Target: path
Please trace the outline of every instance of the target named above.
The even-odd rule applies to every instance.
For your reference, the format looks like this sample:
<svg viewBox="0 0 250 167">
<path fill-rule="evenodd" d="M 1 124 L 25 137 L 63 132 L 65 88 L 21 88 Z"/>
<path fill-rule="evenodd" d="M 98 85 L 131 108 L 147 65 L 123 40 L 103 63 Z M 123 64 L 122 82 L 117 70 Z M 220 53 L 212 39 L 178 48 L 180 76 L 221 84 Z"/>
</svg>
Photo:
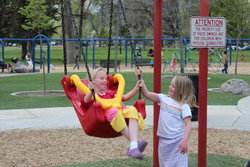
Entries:
<svg viewBox="0 0 250 167">
<path fill-rule="evenodd" d="M 80 124 L 73 108 L 74 107 L 56 107 L 52 108 L 44 108 L 26 109 L 4 110 L 0 110 L 0 131 L 3 131 L 17 129 L 51 129 L 74 128 L 81 128 Z M 208 105 L 208 128 L 227 129 L 236 129 L 246 131 L 250 131 L 250 109 L 250 96 L 244 98 L 239 101 L 237 106 Z M 151 127 L 153 126 L 153 106 L 149 104 L 146 108 L 147 113 L 147 117 L 145 121 L 146 126 Z M 193 126 L 197 128 L 198 122 L 193 122 Z"/>
</svg>

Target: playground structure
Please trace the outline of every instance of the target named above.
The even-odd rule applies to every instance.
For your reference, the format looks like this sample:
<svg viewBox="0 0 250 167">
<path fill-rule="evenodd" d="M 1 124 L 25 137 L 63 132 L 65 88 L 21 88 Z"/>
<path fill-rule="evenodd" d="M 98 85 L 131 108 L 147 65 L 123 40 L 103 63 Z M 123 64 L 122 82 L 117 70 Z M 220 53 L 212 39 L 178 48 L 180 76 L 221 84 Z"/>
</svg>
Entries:
<svg viewBox="0 0 250 167">
<path fill-rule="evenodd" d="M 5 58 L 9 59 L 14 56 L 6 54 L 6 50 L 10 50 L 9 49 L 8 43 L 18 43 L 27 41 L 32 42 L 32 59 L 34 62 L 37 58 L 40 63 L 40 69 L 42 68 L 43 54 L 45 50 L 47 73 L 50 73 L 50 68 L 51 61 L 57 53 L 53 52 L 53 49 L 62 50 L 61 44 L 63 40 L 61 39 L 50 39 L 43 35 L 37 35 L 36 37 L 29 39 L 0 39 L 1 53 L 1 57 L 4 61 Z M 119 39 L 112 39 L 112 43 L 119 42 L 119 53 L 118 58 L 125 67 L 129 66 L 133 62 L 134 58 L 132 55 L 132 51 L 129 42 L 131 39 L 135 44 L 135 53 L 139 47 L 142 51 L 142 58 L 151 58 L 152 62 L 154 57 L 147 57 L 147 52 L 154 47 L 152 47 L 153 38 L 134 38 L 130 39 L 126 38 Z M 96 64 L 98 64 L 102 57 L 106 57 L 106 44 L 108 43 L 108 39 L 80 39 L 84 44 L 84 48 L 87 59 L 90 64 L 92 69 L 94 69 Z M 161 40 L 163 45 L 162 50 L 163 55 L 162 64 L 164 65 L 163 72 L 168 72 L 172 73 L 173 71 L 170 70 L 170 64 L 173 53 L 176 54 L 177 61 L 177 65 L 175 73 L 179 71 L 180 67 L 180 49 L 176 47 L 179 39 L 175 39 L 163 38 Z M 186 72 L 193 72 L 197 71 L 199 58 L 198 57 L 198 49 L 190 49 L 187 42 L 182 42 L 185 44 L 184 53 L 184 63 L 186 68 L 187 66 Z M 209 71 L 215 73 L 219 72 L 222 66 L 220 62 L 220 52 L 224 49 L 215 49 L 211 48 L 210 50 L 214 50 L 215 55 L 209 52 Z M 229 59 L 232 63 L 232 49 L 230 46 L 229 51 Z M 113 52 L 110 59 L 115 59 L 115 54 L 114 56 L 115 49 L 113 45 L 112 48 Z M 227 43 L 231 46 L 232 42 L 236 39 L 227 39 Z M 20 55 L 13 55 L 17 57 L 21 55 L 21 47 L 18 46 L 14 47 L 20 50 Z M 79 39 L 64 39 L 67 41 L 76 41 Z M 43 45 L 40 48 L 39 41 L 42 40 Z M 245 41 L 249 41 L 250 39 L 241 39 Z M 183 41 L 188 41 L 188 39 L 184 39 Z M 33 73 L 37 70 L 33 69 Z"/>
<path fill-rule="evenodd" d="M 189 54 L 188 54 L 186 59 L 185 59 L 187 62 L 188 63 L 190 62 L 191 65 L 193 70 L 197 69 L 196 68 L 196 64 L 197 65 L 199 64 L 195 61 L 194 61 L 195 59 L 191 53 Z M 159 52 L 160 48 L 159 50 L 159 47 L 155 45 L 155 48 L 156 54 L 160 55 Z M 159 40 L 159 38 L 157 38 L 159 34 L 154 35 L 156 36 L 156 39 L 154 40 L 157 40 L 156 43 L 158 42 L 159 45 L 159 41 L 162 39 Z M 159 61 L 155 61 L 156 65 L 162 65 L 157 62 L 161 62 Z M 92 57 L 93 61 L 92 62 L 96 60 L 93 57 L 94 57 L 92 54 Z M 201 52 L 206 53 L 204 52 L 208 50 L 202 50 Z M 48 65 L 48 74 L 49 72 L 49 68 L 50 70 L 49 66 L 49 62 Z M 48 41 L 45 37 L 46 44 L 47 43 L 48 43 Z M 159 58 L 155 58 L 155 60 L 160 60 Z M 207 64 L 205 65 L 210 65 L 210 64 L 206 62 Z M 50 55 L 49 53 L 49 49 L 47 53 Z M 50 60 L 49 57 L 48 55 L 48 60 Z M 50 45 L 48 44 L 48 49 Z M 133 54 L 132 57 L 131 59 L 133 59 Z M 33 62 L 35 58 L 36 57 L 34 57 Z M 213 60 L 212 57 L 211 60 Z M 94 44 L 93 46 L 95 46 Z M 40 53 L 42 53 L 41 51 Z M 93 64 L 95 64 L 94 62 Z M 213 67 L 212 69 L 214 69 Z M 159 74 L 158 72 L 157 74 Z"/>
<path fill-rule="evenodd" d="M 208 69 L 215 73 L 219 72 L 220 74 L 223 67 L 221 54 L 222 50 L 218 49 L 211 49 L 209 50 L 208 59 Z"/>
<path fill-rule="evenodd" d="M 198 49 L 193 49 L 183 48 L 185 54 L 184 57 L 185 72 L 190 73 L 194 73 L 198 71 L 199 71 L 199 64 L 198 53 Z M 172 57 L 167 57 L 167 59 L 162 62 L 164 66 L 163 67 L 163 72 L 166 72 L 175 74 L 179 72 L 180 72 L 180 61 L 181 57 L 180 54 L 180 50 L 176 50 L 173 54 Z M 209 50 L 209 59 L 208 66 L 209 66 L 208 70 L 213 73 L 221 73 L 221 69 L 223 68 L 223 65 L 221 61 L 221 53 L 222 49 L 214 49 L 214 48 Z M 171 61 L 173 56 L 175 57 L 176 61 L 176 67 L 174 70 L 171 66 Z"/>
<path fill-rule="evenodd" d="M 193 60 L 193 57 L 189 56 L 188 59 L 188 61 L 193 62 L 190 60 Z M 195 66 L 192 65 L 193 69 L 195 69 Z M 196 64 L 195 64 L 193 65 L 198 65 Z M 48 69 L 49 70 L 49 66 Z M 47 72 L 49 73 L 49 71 Z M 48 52 L 49 52 L 49 51 L 48 50 Z M 156 60 L 156 62 L 157 62 L 157 61 Z M 208 65 L 209 65 L 209 64 L 208 63 Z"/>
</svg>

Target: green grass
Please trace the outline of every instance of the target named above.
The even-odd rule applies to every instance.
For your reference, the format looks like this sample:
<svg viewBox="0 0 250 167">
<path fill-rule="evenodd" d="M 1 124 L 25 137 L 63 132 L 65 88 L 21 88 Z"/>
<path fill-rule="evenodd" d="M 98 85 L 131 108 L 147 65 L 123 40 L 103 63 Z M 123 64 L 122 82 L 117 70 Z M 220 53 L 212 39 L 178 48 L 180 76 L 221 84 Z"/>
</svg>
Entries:
<svg viewBox="0 0 250 167">
<path fill-rule="evenodd" d="M 213 105 L 237 105 L 237 103 L 240 99 L 244 97 L 245 96 L 238 95 L 234 95 L 230 94 L 230 95 L 227 94 L 214 92 L 208 91 L 208 104 Z M 211 88 L 218 88 L 222 85 L 221 84 L 228 80 L 233 78 L 240 79 L 241 79 L 247 82 L 248 83 L 250 83 L 250 79 L 249 75 L 230 75 L 232 74 L 226 75 L 221 74 L 215 75 L 216 74 L 211 74 L 210 76 L 209 74 L 208 87 Z"/>
<path fill-rule="evenodd" d="M 56 47 L 51 47 L 51 53 L 50 57 L 51 59 L 51 63 L 56 65 L 57 64 L 63 64 L 63 47 L 59 46 L 54 46 Z M 21 47 L 5 47 L 5 61 L 9 63 L 12 63 L 10 59 L 13 57 L 17 57 L 20 58 L 21 56 Z M 107 59 L 108 55 L 108 48 L 106 47 L 96 47 L 95 50 L 95 61 L 98 62 L 102 59 Z M 123 46 L 121 54 L 119 52 L 118 55 L 118 59 L 121 59 L 124 64 L 125 60 L 125 49 Z M 88 50 L 88 62 L 92 62 L 92 47 L 89 47 Z M 40 51 L 38 50 L 41 48 L 37 47 L 36 48 L 36 60 L 38 60 Z M 115 58 L 115 54 L 114 47 L 111 51 L 111 59 L 113 59 Z M 128 61 L 130 61 L 131 57 L 130 55 L 131 51 L 132 50 L 128 50 Z M 47 51 L 47 47 L 43 47 L 43 49 L 46 53 Z M 145 57 L 147 55 L 147 51 L 145 49 L 144 53 Z M 84 49 L 83 48 L 84 52 L 86 55 L 85 47 Z"/>
<path fill-rule="evenodd" d="M 59 46 L 55 46 L 51 47 L 51 63 L 54 64 L 62 64 L 63 56 L 63 47 Z M 10 59 L 13 57 L 21 57 L 21 47 L 5 47 L 5 58 L 6 62 L 11 63 Z M 164 61 L 171 60 L 172 55 L 176 52 L 177 58 L 178 59 L 180 59 L 180 49 L 176 48 L 162 48 L 163 56 L 162 60 Z M 95 62 L 99 62 L 100 59 L 107 59 L 108 55 L 108 48 L 106 47 L 95 47 Z M 196 50 L 192 50 L 187 52 L 187 63 L 192 62 L 198 62 L 199 57 L 199 53 L 197 49 Z M 219 54 L 224 49 L 219 49 L 215 50 L 215 55 L 210 55 L 209 53 L 209 62 L 211 63 L 220 61 Z M 118 50 L 118 59 L 120 59 L 123 64 L 125 61 L 125 48 L 123 47 L 122 46 L 121 53 Z M 248 50 L 244 50 L 240 51 L 239 49 L 239 55 L 244 54 L 247 62 L 250 62 L 250 51 Z M 92 62 L 92 47 L 88 47 L 88 62 Z M 142 57 L 147 57 L 147 53 L 150 48 L 152 48 L 153 47 L 148 47 L 144 50 L 142 50 Z M 113 46 L 111 49 L 111 59 L 115 59 L 115 49 Z M 36 49 L 36 58 L 38 61 L 39 57 L 39 46 L 37 46 Z M 235 59 L 236 51 L 232 50 L 232 60 L 234 63 Z M 128 61 L 131 62 L 131 51 L 129 48 L 128 53 Z M 47 46 L 43 46 L 43 51 L 44 49 L 47 53 Z M 84 51 L 86 55 L 85 47 Z M 228 50 L 228 54 L 229 56 L 229 52 Z"/>
<path fill-rule="evenodd" d="M 70 101 L 66 97 L 62 96 L 14 96 L 10 95 L 11 93 L 24 91 L 43 90 L 43 74 L 29 74 L 25 75 L 22 75 L 6 77 L 0 77 L 0 103 L 1 109 L 12 109 L 35 108 L 58 107 L 62 107 L 71 106 Z M 212 92 L 208 92 L 208 105 L 237 105 L 238 100 L 245 96 L 233 95 L 228 95 L 220 93 Z M 209 75 L 208 86 L 210 88 L 218 88 L 221 84 L 229 79 L 233 78 L 237 78 L 242 79 L 249 83 L 250 83 L 250 79 L 249 75 L 224 75 L 220 74 L 218 75 Z M 46 90 L 62 90 L 61 84 L 61 80 L 65 73 L 51 73 L 49 74 L 45 74 L 46 82 Z M 133 88 L 136 82 L 136 80 L 134 72 L 122 72 L 126 82 L 125 92 L 127 92 Z M 143 78 L 148 87 L 150 91 L 153 91 L 153 83 L 154 81 L 152 73 L 144 73 Z M 162 93 L 168 93 L 168 87 L 171 79 L 162 78 Z M 132 99 L 124 103 L 131 105 L 139 98 L 137 93 Z M 78 74 L 80 78 L 85 78 L 87 77 L 86 73 L 74 73 L 74 74 Z M 153 104 L 152 102 L 146 99 L 146 104 Z M 69 73 L 68 75 L 72 75 L 73 73 Z"/>
<path fill-rule="evenodd" d="M 104 161 L 89 162 L 76 164 L 72 164 L 57 166 L 58 167 L 118 167 L 116 166 L 125 167 L 152 167 L 152 157 L 146 157 L 143 161 L 130 158 L 124 159 L 119 159 Z M 236 157 L 229 156 L 225 155 L 215 154 L 208 154 L 207 157 L 207 167 L 242 167 L 246 163 L 247 159 Z M 189 157 L 189 167 L 197 167 L 197 154 L 190 154 Z"/>
</svg>

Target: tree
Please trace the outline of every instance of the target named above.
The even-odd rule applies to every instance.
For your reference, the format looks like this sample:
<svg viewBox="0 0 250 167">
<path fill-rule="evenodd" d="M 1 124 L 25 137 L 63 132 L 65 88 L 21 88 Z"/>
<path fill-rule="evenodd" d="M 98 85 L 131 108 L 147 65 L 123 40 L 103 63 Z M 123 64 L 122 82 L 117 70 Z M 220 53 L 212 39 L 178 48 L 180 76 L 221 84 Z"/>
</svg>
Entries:
<svg viewBox="0 0 250 167">
<path fill-rule="evenodd" d="M 86 20 L 89 10 L 89 6 L 91 5 L 92 1 L 88 2 L 87 0 L 78 0 L 74 2 L 73 0 L 72 4 L 73 8 L 77 8 L 76 9 L 74 13 L 72 13 L 75 18 L 78 19 L 79 23 L 78 28 L 79 26 L 79 35 L 82 39 L 83 33 L 83 21 Z"/>
<path fill-rule="evenodd" d="M 33 30 L 39 34 L 41 34 L 41 32 L 48 29 L 52 26 L 53 26 L 54 20 L 50 17 L 46 15 L 46 14 L 48 7 L 45 3 L 47 1 L 43 0 L 38 0 L 40 1 L 34 0 L 28 0 L 29 4 L 26 6 L 22 8 L 20 8 L 19 13 L 26 17 L 25 22 L 25 24 L 21 25 L 24 30 Z"/>
<path fill-rule="evenodd" d="M 250 33 L 250 17 L 249 13 L 250 7 L 250 2 L 247 0 L 233 0 L 235 1 L 227 0 L 212 0 L 211 7 L 211 16 L 221 17 L 225 17 L 227 21 L 227 35 L 232 38 L 236 38 L 237 40 L 237 47 L 235 58 L 235 74 L 237 74 L 238 57 L 238 52 L 239 42 L 242 37 L 249 37 Z"/>
<path fill-rule="evenodd" d="M 25 24 L 26 17 L 18 12 L 21 8 L 26 6 L 29 2 L 26 0 L 7 0 L 9 1 L 4 0 L 0 0 L 0 9 L 2 16 L 1 14 L 0 21 L 0 30 L 1 38 L 32 38 L 37 34 L 35 31 L 29 30 L 25 30 L 20 26 L 24 24 Z M 57 9 L 55 3 L 56 5 L 56 0 L 47 0 L 46 5 L 47 6 L 48 6 L 46 13 L 46 15 L 50 16 L 53 20 L 57 20 L 58 18 L 56 17 Z M 29 41 L 19 41 L 21 42 L 17 42 L 22 45 L 22 52 L 21 57 L 24 57 L 27 52 L 27 43 L 29 43 Z M 50 28 L 45 31 L 41 32 L 48 36 L 54 33 L 55 33 L 55 28 L 51 26 Z"/>
<path fill-rule="evenodd" d="M 1 14 L 2 14 L 0 18 L 0 30 L 1 38 L 27 38 L 28 36 L 28 32 L 23 30 L 20 25 L 24 23 L 25 17 L 17 12 L 19 10 L 20 6 L 25 6 L 27 2 L 25 1 L 27 0 L 17 0 L 19 1 L 12 0 L 4 1 L 2 0 L 0 3 L 1 4 L 0 7 Z M 27 52 L 27 42 L 25 41 L 20 42 L 20 43 L 22 46 L 22 50 L 21 57 L 23 57 Z"/>
<path fill-rule="evenodd" d="M 187 30 L 189 26 L 185 26 L 189 23 L 189 20 L 190 16 L 194 13 L 190 10 L 195 7 L 194 2 L 193 4 L 191 0 L 177 0 L 179 1 L 173 0 L 168 0 L 164 9 L 164 13 L 166 13 L 166 16 L 164 17 L 165 23 L 164 21 L 164 25 L 169 28 L 163 28 L 166 29 L 171 33 L 167 33 L 173 37 L 178 37 L 179 39 L 180 57 L 181 73 L 184 73 L 184 55 L 183 38 L 189 36 L 189 32 Z"/>
<path fill-rule="evenodd" d="M 247 0 L 233 0 L 235 1 L 227 0 L 211 0 L 210 12 L 210 16 L 213 17 L 225 17 L 227 21 L 227 37 L 230 38 L 236 38 L 238 37 L 240 31 L 241 33 L 244 28 L 244 32 L 241 36 L 244 38 L 248 38 L 250 34 L 249 19 L 250 19 L 249 10 L 250 6 L 250 2 Z"/>
<path fill-rule="evenodd" d="M 106 0 L 94 0 L 90 6 L 90 12 L 89 12 L 87 20 L 90 26 L 88 31 L 91 38 L 108 38 L 108 31 L 110 16 L 110 2 L 109 2 Z M 102 46 L 107 42 L 105 41 L 99 41 L 99 45 Z"/>
<path fill-rule="evenodd" d="M 62 14 L 61 12 L 62 18 L 62 26 L 64 31 L 62 32 L 66 40 L 67 39 L 78 39 L 82 38 L 79 36 L 79 30 L 76 24 L 76 21 L 73 15 L 71 5 L 72 5 L 70 0 L 62 0 Z M 66 47 L 67 63 L 74 63 L 75 61 L 76 55 L 80 53 L 77 50 L 79 49 L 80 45 L 78 41 L 66 41 L 65 43 Z"/>
<path fill-rule="evenodd" d="M 142 38 L 147 37 L 145 36 L 152 37 L 153 35 L 153 29 L 152 31 L 153 24 L 154 3 L 152 0 L 135 0 L 137 1 L 131 0 L 125 0 L 127 1 L 123 1 L 127 19 L 129 26 L 130 31 L 133 38 Z M 126 32 L 126 28 L 124 33 L 125 34 Z M 151 31 L 147 31 L 150 29 Z"/>
</svg>

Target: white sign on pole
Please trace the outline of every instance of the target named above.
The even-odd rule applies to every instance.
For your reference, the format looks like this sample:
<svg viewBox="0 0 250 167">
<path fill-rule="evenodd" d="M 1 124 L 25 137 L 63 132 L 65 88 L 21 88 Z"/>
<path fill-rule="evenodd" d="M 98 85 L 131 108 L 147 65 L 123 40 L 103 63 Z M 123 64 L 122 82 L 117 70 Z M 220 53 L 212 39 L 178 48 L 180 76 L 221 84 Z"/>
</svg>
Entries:
<svg viewBox="0 0 250 167">
<path fill-rule="evenodd" d="M 190 37 L 190 43 L 191 47 L 202 48 L 221 48 L 225 47 L 226 43 L 226 20 L 225 18 L 217 17 L 191 17 Z"/>
</svg>

